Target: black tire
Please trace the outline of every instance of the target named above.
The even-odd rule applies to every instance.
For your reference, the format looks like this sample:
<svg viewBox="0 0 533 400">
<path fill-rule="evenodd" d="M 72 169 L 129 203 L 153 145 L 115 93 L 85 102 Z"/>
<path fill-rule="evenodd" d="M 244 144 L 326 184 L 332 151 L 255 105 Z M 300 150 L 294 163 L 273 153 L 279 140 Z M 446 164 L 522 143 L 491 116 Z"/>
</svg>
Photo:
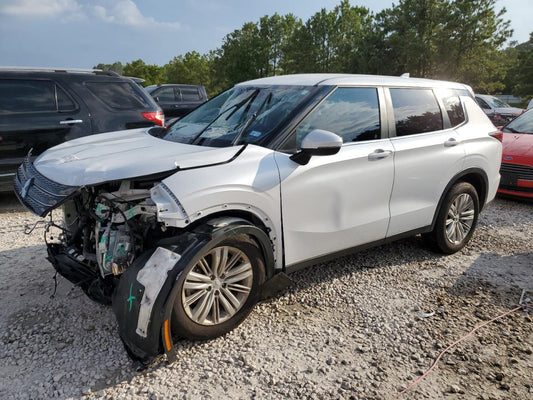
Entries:
<svg viewBox="0 0 533 400">
<path fill-rule="evenodd" d="M 245 319 L 259 299 L 262 285 L 265 279 L 265 272 L 264 263 L 258 246 L 245 235 L 231 236 L 213 247 L 205 249 L 195 256 L 191 262 L 180 275 L 176 283 L 178 289 L 172 312 L 171 321 L 172 332 L 173 336 L 196 340 L 202 340 L 211 339 L 225 334 L 235 328 Z M 223 273 L 218 274 L 214 268 L 206 271 L 206 264 L 212 268 L 216 263 L 217 251 L 223 259 L 224 250 L 227 254 L 227 276 Z M 234 308 L 236 312 L 227 311 L 230 307 Z M 209 282 L 205 277 L 211 273 Z M 243 288 L 249 288 L 249 292 L 245 293 Z M 200 296 L 196 301 L 194 296 Z M 210 310 L 204 315 L 207 308 Z M 241 302 L 237 307 L 236 302 Z"/>
<path fill-rule="evenodd" d="M 465 246 L 473 235 L 477 223 L 479 212 L 479 200 L 477 192 L 473 186 L 466 182 L 459 182 L 453 186 L 446 195 L 437 216 L 436 222 L 433 231 L 423 235 L 423 239 L 434 251 L 446 254 L 451 254 L 457 252 Z"/>
</svg>

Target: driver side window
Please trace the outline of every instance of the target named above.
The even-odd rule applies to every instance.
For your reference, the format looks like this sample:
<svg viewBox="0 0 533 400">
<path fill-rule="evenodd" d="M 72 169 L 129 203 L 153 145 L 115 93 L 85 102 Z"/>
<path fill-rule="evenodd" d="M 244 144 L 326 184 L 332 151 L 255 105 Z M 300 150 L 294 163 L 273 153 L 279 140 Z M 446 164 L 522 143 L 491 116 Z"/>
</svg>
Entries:
<svg viewBox="0 0 533 400">
<path fill-rule="evenodd" d="M 290 146 L 294 150 L 300 148 L 303 138 L 313 130 L 318 129 L 330 131 L 341 137 L 344 143 L 369 140 L 379 139 L 381 134 L 378 94 L 376 88 L 358 88 L 340 87 L 327 97 L 296 129 L 291 138 L 285 147 L 288 152 Z"/>
</svg>

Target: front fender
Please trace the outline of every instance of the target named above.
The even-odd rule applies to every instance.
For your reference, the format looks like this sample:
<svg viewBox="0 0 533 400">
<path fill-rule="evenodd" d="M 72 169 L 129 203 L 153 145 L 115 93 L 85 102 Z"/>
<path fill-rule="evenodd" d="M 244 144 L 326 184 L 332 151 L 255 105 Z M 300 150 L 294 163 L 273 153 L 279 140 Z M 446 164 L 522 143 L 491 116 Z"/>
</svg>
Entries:
<svg viewBox="0 0 533 400">
<path fill-rule="evenodd" d="M 189 266 L 196 254 L 208 251 L 230 235 L 248 235 L 257 241 L 264 255 L 267 279 L 274 274 L 274 264 L 271 244 L 267 235 L 248 221 L 236 218 L 219 218 L 203 225 L 191 232 L 186 232 L 178 236 L 165 239 L 159 242 L 156 248 L 146 252 L 135 261 L 122 275 L 113 296 L 113 310 L 117 318 L 119 334 L 131 359 L 148 362 L 162 352 L 166 353 L 169 361 L 173 361 L 176 356 L 170 327 L 172 307 L 179 290 L 174 284 L 182 272 Z"/>
</svg>

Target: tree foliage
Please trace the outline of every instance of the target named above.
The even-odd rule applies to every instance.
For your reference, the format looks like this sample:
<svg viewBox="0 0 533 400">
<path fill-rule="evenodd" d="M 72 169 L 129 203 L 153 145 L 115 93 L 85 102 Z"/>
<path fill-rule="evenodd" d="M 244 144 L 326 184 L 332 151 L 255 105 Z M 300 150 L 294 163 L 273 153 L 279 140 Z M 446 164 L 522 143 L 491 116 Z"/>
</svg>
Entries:
<svg viewBox="0 0 533 400">
<path fill-rule="evenodd" d="M 321 9 L 304 22 L 293 14 L 264 16 L 258 22 L 248 22 L 225 36 L 219 48 L 203 55 L 195 51 L 176 56 L 164 66 L 147 65 L 141 59 L 127 63 L 124 67 L 119 61 L 112 64 L 98 64 L 98 68 L 110 69 L 120 73 L 145 79 L 147 84 L 168 83 L 187 83 L 205 85 L 210 96 L 238 82 L 281 74 L 316 72 L 360 73 L 398 75 L 407 72 L 412 76 L 459 81 L 469 84 L 478 92 L 493 93 L 505 89 L 517 94 L 531 95 L 533 91 L 533 37 L 527 44 L 502 49 L 512 33 L 509 21 L 504 20 L 505 9 L 495 10 L 496 0 L 399 0 L 398 4 L 375 14 L 364 7 L 352 6 L 348 0 L 343 0 L 332 10 Z"/>
</svg>

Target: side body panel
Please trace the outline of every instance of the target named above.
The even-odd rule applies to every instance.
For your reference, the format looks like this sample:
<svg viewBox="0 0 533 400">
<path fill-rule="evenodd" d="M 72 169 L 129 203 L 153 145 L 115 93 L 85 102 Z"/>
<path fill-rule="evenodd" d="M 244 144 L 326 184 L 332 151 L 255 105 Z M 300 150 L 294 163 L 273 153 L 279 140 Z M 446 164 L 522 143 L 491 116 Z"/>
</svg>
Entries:
<svg viewBox="0 0 533 400">
<path fill-rule="evenodd" d="M 281 269 L 283 265 L 281 229 L 280 190 L 278 169 L 274 159 L 274 151 L 253 145 L 249 145 L 234 161 L 224 164 L 210 167 L 194 168 L 180 171 L 162 181 L 180 204 L 180 212 L 173 212 L 165 207 L 160 196 L 152 196 L 158 207 L 158 220 L 169 226 L 184 227 L 196 221 L 217 213 L 227 213 L 236 212 L 252 214 L 262 222 L 267 228 L 273 245 L 276 268 Z"/>
<path fill-rule="evenodd" d="M 292 161 L 287 154 L 276 153 L 276 161 L 279 166 L 281 178 L 285 256 L 285 262 L 287 266 L 361 244 L 383 239 L 387 231 L 389 220 L 389 201 L 393 180 L 393 167 L 392 146 L 388 138 L 373 141 L 345 144 L 335 156 L 314 156 L 306 166 L 299 165 Z M 389 154 L 383 158 L 373 159 L 369 156 L 378 149 Z"/>
<path fill-rule="evenodd" d="M 487 134 L 497 131 L 496 129 L 484 113 L 473 100 L 467 97 L 461 97 L 468 117 L 468 124 L 457 128 L 457 130 L 461 137 L 465 148 L 466 157 L 463 169 L 467 169 L 476 168 L 485 171 L 488 179 L 488 183 L 487 194 L 485 204 L 493 200 L 496 194 L 500 180 L 499 168 L 500 169 L 502 154 L 502 146 L 500 142 Z M 483 203 L 483 198 L 479 200 Z"/>
</svg>

